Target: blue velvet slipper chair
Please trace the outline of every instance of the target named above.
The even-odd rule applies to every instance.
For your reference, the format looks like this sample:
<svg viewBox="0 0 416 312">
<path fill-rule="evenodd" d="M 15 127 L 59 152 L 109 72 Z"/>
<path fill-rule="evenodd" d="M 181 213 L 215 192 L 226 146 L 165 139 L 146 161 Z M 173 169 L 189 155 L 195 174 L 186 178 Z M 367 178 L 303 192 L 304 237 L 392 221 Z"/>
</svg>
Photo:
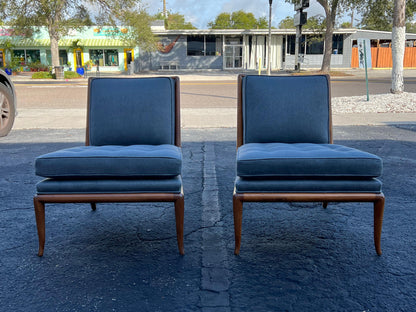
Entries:
<svg viewBox="0 0 416 312">
<path fill-rule="evenodd" d="M 39 256 L 43 256 L 45 240 L 45 203 L 90 203 L 94 211 L 97 203 L 114 202 L 173 202 L 175 207 L 177 241 L 180 254 L 184 254 L 183 235 L 184 209 L 184 198 L 181 179 L 182 159 L 180 129 L 180 92 L 179 77 L 158 77 L 156 78 L 90 78 L 88 86 L 88 101 L 86 139 L 86 145 L 57 151 L 40 156 L 35 160 L 36 175 L 46 178 L 36 185 L 37 193 L 34 199 L 34 204 L 39 241 Z"/>
<path fill-rule="evenodd" d="M 382 174 L 382 160 L 375 155 L 345 146 L 332 144 L 332 136 L 330 80 L 328 75 L 300 76 L 262 76 L 240 75 L 238 79 L 237 160 L 237 171 L 233 199 L 234 228 L 235 232 L 235 254 L 239 254 L 241 242 L 243 202 L 322 202 L 325 209 L 329 202 L 374 202 L 374 241 L 377 254 L 381 256 L 380 242 L 385 198 L 381 190 L 382 183 L 376 178 Z"/>
</svg>

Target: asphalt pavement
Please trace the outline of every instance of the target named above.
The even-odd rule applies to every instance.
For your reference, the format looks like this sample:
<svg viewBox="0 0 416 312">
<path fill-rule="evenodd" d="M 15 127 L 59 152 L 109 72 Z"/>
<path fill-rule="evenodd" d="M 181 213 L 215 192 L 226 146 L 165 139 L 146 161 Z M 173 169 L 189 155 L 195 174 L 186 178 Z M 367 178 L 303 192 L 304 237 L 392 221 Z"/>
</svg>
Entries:
<svg viewBox="0 0 416 312">
<path fill-rule="evenodd" d="M 0 254 L 0 311 L 194 311 L 198 312 L 253 311 L 413 311 L 416 304 L 416 235 L 414 228 L 416 217 L 416 122 L 411 120 L 402 122 L 389 121 L 374 125 L 334 125 L 334 142 L 374 153 L 383 159 L 384 171 L 381 178 L 386 201 L 382 238 L 383 256 L 377 256 L 373 243 L 373 209 L 370 203 L 330 203 L 326 210 L 320 204 L 298 203 L 245 203 L 244 209 L 241 253 L 238 257 L 233 254 L 234 239 L 232 211 L 232 196 L 235 174 L 236 128 L 184 128 L 182 132 L 183 148 L 183 178 L 185 198 L 185 257 L 177 252 L 173 205 L 166 203 L 114 204 L 98 204 L 95 212 L 86 204 L 50 204 L 46 206 L 46 238 L 45 253 L 42 258 L 37 257 L 37 236 L 32 200 L 39 177 L 34 174 L 34 160 L 39 155 L 60 149 L 84 144 L 85 130 L 81 128 L 30 127 L 14 129 L 8 136 L 0 139 Z"/>
</svg>

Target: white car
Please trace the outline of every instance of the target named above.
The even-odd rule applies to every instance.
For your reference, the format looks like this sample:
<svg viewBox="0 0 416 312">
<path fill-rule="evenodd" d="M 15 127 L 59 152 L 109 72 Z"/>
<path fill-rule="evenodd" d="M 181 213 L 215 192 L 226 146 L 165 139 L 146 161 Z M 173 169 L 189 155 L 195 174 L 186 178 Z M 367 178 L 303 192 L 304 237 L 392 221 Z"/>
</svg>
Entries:
<svg viewBox="0 0 416 312">
<path fill-rule="evenodd" d="M 11 80 L 8 76 L 4 71 L 0 69 L 0 137 L 6 136 L 12 128 L 16 114 L 16 94 L 14 86 Z"/>
</svg>

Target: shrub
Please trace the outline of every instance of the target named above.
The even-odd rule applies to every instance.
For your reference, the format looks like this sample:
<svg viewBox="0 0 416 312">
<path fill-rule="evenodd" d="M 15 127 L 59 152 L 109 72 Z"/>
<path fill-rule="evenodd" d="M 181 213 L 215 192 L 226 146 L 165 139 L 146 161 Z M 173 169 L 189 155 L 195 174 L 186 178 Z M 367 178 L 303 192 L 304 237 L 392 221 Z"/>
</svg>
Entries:
<svg viewBox="0 0 416 312">
<path fill-rule="evenodd" d="M 32 79 L 51 79 L 53 78 L 51 73 L 49 72 L 36 72 L 32 74 Z"/>
<path fill-rule="evenodd" d="M 77 73 L 73 71 L 65 71 L 64 73 L 64 77 L 65 79 L 69 79 L 80 78 L 81 76 Z"/>
</svg>

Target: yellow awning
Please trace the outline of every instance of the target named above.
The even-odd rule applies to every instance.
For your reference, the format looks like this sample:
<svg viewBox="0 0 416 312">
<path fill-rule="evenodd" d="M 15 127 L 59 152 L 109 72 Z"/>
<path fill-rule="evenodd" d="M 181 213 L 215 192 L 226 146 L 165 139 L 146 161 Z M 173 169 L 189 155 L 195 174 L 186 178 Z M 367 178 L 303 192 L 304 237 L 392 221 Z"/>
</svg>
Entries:
<svg viewBox="0 0 416 312">
<path fill-rule="evenodd" d="M 79 39 L 79 47 L 126 47 L 130 45 L 122 39 L 118 39 L 99 38 L 101 39 Z M 28 38 L 21 39 L 13 38 L 11 41 L 15 47 L 50 47 L 50 39 L 26 39 Z M 70 47 L 76 39 L 61 39 L 58 43 L 59 47 Z M 0 39 L 0 48 L 3 41 L 6 39 Z"/>
<path fill-rule="evenodd" d="M 118 39 L 81 39 L 79 43 L 83 46 L 92 47 L 123 47 L 128 45 L 125 41 Z"/>
</svg>

